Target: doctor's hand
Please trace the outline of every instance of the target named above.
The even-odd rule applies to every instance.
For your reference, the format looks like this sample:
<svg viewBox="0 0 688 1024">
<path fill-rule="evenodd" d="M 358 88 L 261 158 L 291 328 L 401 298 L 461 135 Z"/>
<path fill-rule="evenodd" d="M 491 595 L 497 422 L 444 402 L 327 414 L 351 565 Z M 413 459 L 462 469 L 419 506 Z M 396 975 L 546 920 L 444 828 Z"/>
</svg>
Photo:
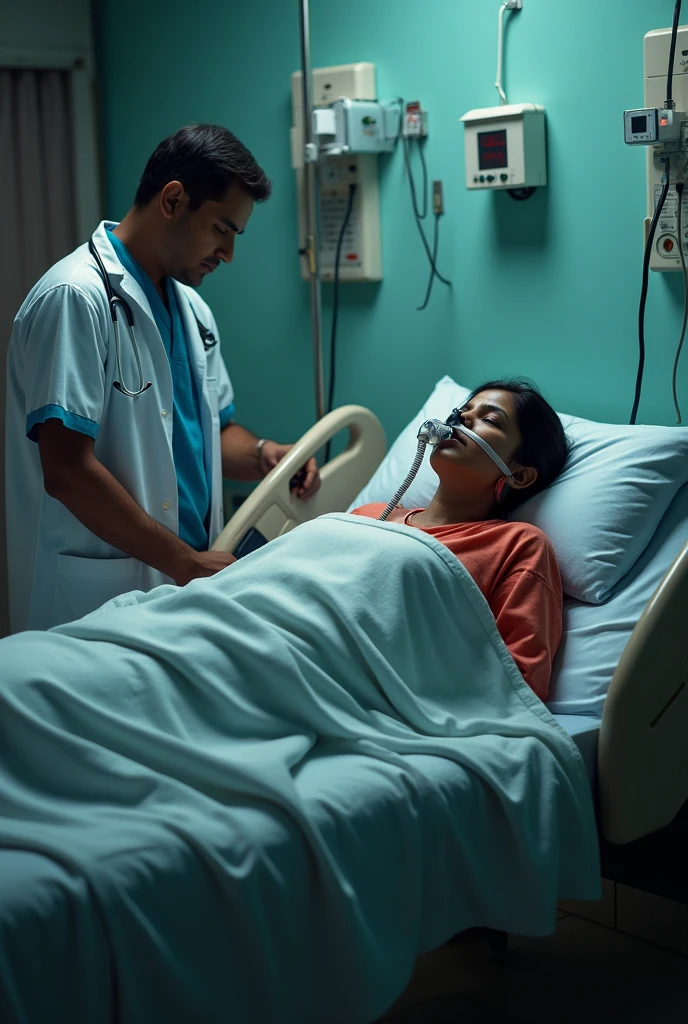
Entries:
<svg viewBox="0 0 688 1024">
<path fill-rule="evenodd" d="M 192 580 L 198 578 L 209 577 L 219 572 L 236 561 L 235 556 L 227 552 L 219 551 L 191 551 L 189 555 L 171 575 L 178 586 L 182 587 Z"/>
<path fill-rule="evenodd" d="M 291 489 L 299 500 L 307 501 L 315 495 L 319 489 L 321 483 L 318 465 L 315 458 L 311 457 L 303 467 L 292 477 Z M 260 451 L 260 468 L 265 476 L 271 471 L 291 449 L 294 445 L 284 445 L 268 440 L 263 445 Z"/>
</svg>

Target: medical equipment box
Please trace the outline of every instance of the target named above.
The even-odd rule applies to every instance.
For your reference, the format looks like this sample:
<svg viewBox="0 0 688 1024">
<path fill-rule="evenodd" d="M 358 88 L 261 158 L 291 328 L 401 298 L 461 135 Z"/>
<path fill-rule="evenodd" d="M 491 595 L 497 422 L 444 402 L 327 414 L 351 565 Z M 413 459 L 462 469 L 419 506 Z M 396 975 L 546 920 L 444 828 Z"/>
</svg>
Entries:
<svg viewBox="0 0 688 1024">
<path fill-rule="evenodd" d="M 541 106 L 525 103 L 470 110 L 461 119 L 465 126 L 465 149 L 466 187 L 470 190 L 482 189 L 501 190 L 541 186 L 547 183 L 545 119 L 545 109 Z"/>
</svg>

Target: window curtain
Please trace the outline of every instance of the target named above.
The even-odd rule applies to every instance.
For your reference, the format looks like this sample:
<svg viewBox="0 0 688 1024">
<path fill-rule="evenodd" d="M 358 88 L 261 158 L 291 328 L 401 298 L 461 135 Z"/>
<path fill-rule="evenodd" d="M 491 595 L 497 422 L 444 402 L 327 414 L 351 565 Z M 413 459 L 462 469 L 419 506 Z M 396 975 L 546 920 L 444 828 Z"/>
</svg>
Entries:
<svg viewBox="0 0 688 1024">
<path fill-rule="evenodd" d="M 5 529 L 5 400 L 7 351 L 14 317 L 29 290 L 51 265 L 74 249 L 77 241 L 74 184 L 74 152 L 69 71 L 0 68 L 0 486 L 2 490 L 0 507 L 0 636 L 9 630 L 8 616 Z"/>
</svg>

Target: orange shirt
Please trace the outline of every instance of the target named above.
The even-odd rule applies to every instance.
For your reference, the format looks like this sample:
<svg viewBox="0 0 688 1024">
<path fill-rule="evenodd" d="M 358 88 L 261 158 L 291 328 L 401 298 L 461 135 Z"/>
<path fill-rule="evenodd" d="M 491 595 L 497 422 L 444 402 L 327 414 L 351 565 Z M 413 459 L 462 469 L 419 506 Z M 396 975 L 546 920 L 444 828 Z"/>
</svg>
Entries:
<svg viewBox="0 0 688 1024">
<path fill-rule="evenodd" d="M 497 520 L 453 524 L 439 527 L 416 527 L 447 546 L 463 564 L 485 597 L 494 616 L 500 634 L 526 682 L 543 701 L 547 700 L 553 658 L 562 635 L 562 588 L 559 570 L 551 543 L 543 532 L 530 524 Z M 423 510 L 397 509 L 388 520 L 414 527 L 412 514 Z M 379 519 L 385 504 L 370 504 L 353 510 L 353 514 Z"/>
</svg>

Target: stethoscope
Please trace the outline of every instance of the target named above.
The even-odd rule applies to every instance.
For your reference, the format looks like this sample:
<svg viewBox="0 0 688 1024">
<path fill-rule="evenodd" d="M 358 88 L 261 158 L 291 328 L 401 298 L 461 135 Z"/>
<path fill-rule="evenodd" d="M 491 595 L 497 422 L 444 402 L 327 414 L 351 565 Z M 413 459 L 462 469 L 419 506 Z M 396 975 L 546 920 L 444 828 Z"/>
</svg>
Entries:
<svg viewBox="0 0 688 1024">
<path fill-rule="evenodd" d="M 88 245 L 90 253 L 94 258 L 103 281 L 113 325 L 116 357 L 117 374 L 120 379 L 113 381 L 113 386 L 121 393 L 130 398 L 137 398 L 152 386 L 152 382 L 144 382 L 142 367 L 137 341 L 133 314 L 130 305 L 124 298 L 113 291 L 110 283 L 108 274 L 95 244 L 91 238 Z M 121 354 L 119 324 L 117 313 L 118 306 L 122 308 L 128 328 L 129 338 L 135 354 L 138 372 L 138 390 L 129 390 L 122 381 L 123 377 L 121 363 Z M 212 333 L 196 318 L 197 324 L 206 353 L 217 344 L 217 340 Z"/>
</svg>

